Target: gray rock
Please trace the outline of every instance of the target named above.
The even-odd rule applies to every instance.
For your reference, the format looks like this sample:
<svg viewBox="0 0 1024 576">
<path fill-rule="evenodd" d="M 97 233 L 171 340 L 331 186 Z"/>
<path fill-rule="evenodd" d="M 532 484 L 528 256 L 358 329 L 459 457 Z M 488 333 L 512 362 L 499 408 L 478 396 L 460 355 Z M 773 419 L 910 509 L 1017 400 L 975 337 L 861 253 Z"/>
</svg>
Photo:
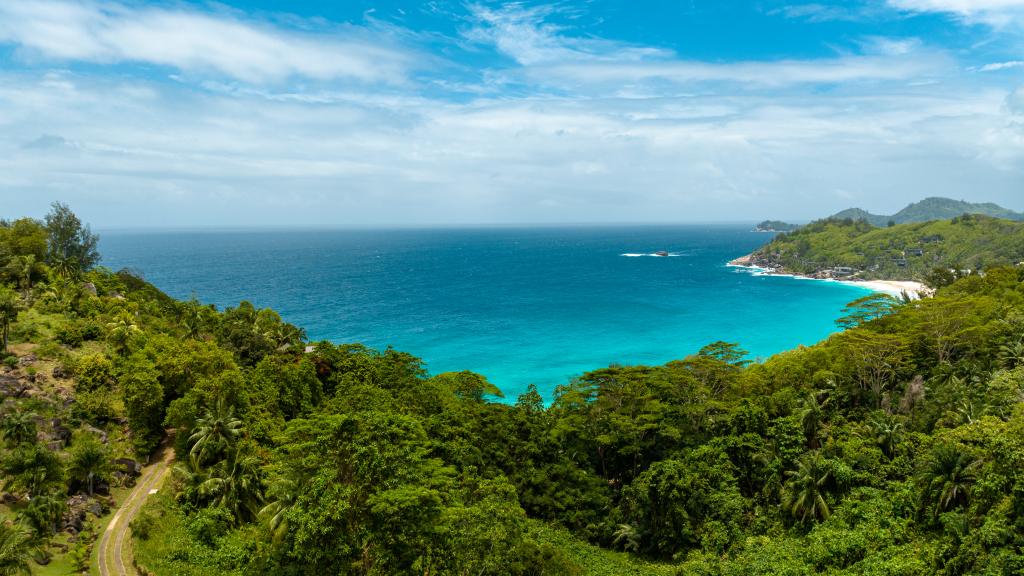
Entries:
<svg viewBox="0 0 1024 576">
<path fill-rule="evenodd" d="M 104 509 L 103 505 L 99 502 L 94 500 L 87 505 L 86 511 L 96 517 L 100 517 L 104 513 Z"/>
<path fill-rule="evenodd" d="M 129 458 L 119 458 L 114 460 L 114 462 L 124 474 L 136 477 L 141 475 L 143 467 L 141 463 Z"/>
<path fill-rule="evenodd" d="M 106 432 L 90 425 L 86 425 L 82 427 L 84 431 L 91 433 L 95 435 L 99 438 L 102 443 L 107 444 L 108 442 L 108 436 Z"/>
</svg>

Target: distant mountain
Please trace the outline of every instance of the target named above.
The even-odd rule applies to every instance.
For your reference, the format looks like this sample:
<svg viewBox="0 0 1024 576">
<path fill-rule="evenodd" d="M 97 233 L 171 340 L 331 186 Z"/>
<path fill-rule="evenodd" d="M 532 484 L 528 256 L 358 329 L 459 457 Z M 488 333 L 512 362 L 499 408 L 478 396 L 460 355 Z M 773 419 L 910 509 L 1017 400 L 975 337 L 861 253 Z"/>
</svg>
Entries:
<svg viewBox="0 0 1024 576">
<path fill-rule="evenodd" d="M 831 218 L 840 219 L 865 220 L 874 226 L 881 227 L 887 226 L 890 221 L 896 224 L 926 222 L 936 220 L 948 220 L 964 214 L 977 214 L 1017 221 L 1024 221 L 1024 214 L 1007 209 L 993 203 L 972 203 L 938 197 L 931 197 L 916 203 L 912 203 L 895 214 L 890 216 L 872 214 L 860 208 L 850 208 L 837 213 Z"/>
</svg>

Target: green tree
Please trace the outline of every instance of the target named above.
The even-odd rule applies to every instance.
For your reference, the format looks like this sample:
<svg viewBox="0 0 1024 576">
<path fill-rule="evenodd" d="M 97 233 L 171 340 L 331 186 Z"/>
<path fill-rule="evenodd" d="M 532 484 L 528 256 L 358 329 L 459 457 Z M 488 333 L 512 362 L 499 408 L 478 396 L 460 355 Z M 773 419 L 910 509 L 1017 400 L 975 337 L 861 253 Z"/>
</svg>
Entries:
<svg viewBox="0 0 1024 576">
<path fill-rule="evenodd" d="M 56 268 L 65 267 L 65 277 L 71 277 L 90 269 L 99 261 L 100 257 L 97 249 L 98 237 L 92 233 L 88 225 L 83 225 L 77 216 L 64 204 L 56 202 L 51 205 L 51 210 L 45 217 L 46 227 L 48 234 L 48 244 L 47 261 Z"/>
<path fill-rule="evenodd" d="M 228 452 L 225 458 L 212 466 L 206 478 L 199 486 L 201 496 L 212 504 L 229 510 L 237 521 L 249 521 L 255 518 L 260 505 L 263 501 L 263 482 L 259 459 L 250 454 L 246 454 L 236 449 Z"/>
<path fill-rule="evenodd" d="M 32 412 L 13 411 L 9 410 L 0 419 L 0 432 L 7 446 L 13 448 L 25 444 L 31 444 L 35 442 L 37 438 L 36 414 Z"/>
<path fill-rule="evenodd" d="M 4 354 L 7 352 L 10 335 L 10 328 L 16 319 L 22 308 L 21 302 L 16 292 L 8 287 L 0 285 L 0 354 Z"/>
<path fill-rule="evenodd" d="M 108 334 L 107 338 L 118 354 L 125 356 L 129 353 L 133 342 L 142 332 L 138 325 L 135 317 L 130 312 L 121 312 L 114 320 L 107 324 Z"/>
<path fill-rule="evenodd" d="M 800 412 L 800 416 L 807 442 L 808 447 L 812 449 L 817 449 L 820 444 L 820 438 L 824 425 L 825 407 L 828 402 L 828 397 L 820 401 L 818 394 L 812 392 L 807 394 Z"/>
<path fill-rule="evenodd" d="M 935 515 L 968 504 L 971 487 L 975 480 L 975 472 L 980 462 L 970 453 L 952 444 L 940 444 L 933 449 L 922 477 L 926 499 L 933 504 Z"/>
<path fill-rule="evenodd" d="M 825 499 L 827 485 L 831 474 L 830 470 L 825 464 L 824 459 L 819 451 L 814 451 L 797 461 L 797 469 L 785 473 L 789 477 L 783 493 L 783 504 L 788 513 L 803 523 L 809 520 L 828 519 L 831 513 L 830 509 Z"/>
<path fill-rule="evenodd" d="M 18 513 L 25 523 L 32 527 L 37 537 L 44 539 L 56 534 L 59 530 L 62 516 L 67 507 L 63 498 L 58 494 L 42 494 L 34 496 L 25 508 Z"/>
<path fill-rule="evenodd" d="M 31 497 L 40 494 L 48 492 L 50 488 L 63 484 L 63 467 L 60 458 L 44 446 L 36 444 L 27 444 L 14 449 L 5 456 L 0 464 L 0 469 L 6 477 L 5 482 L 5 488 L 14 491 L 18 490 L 22 491 Z"/>
<path fill-rule="evenodd" d="M 836 324 L 845 329 L 853 328 L 890 314 L 896 310 L 901 304 L 900 300 L 890 295 L 882 293 L 876 293 L 858 299 L 847 304 L 842 311 L 845 315 L 836 320 Z"/>
<path fill-rule="evenodd" d="M 298 499 L 298 483 L 289 478 L 280 478 L 269 487 L 268 494 L 271 500 L 259 511 L 259 516 L 267 521 L 267 525 L 275 542 L 280 542 L 288 532 L 290 527 L 289 516 Z"/>
<path fill-rule="evenodd" d="M 141 358 L 133 357 L 124 367 L 119 381 L 129 427 L 132 432 L 134 447 L 139 454 L 150 454 L 158 444 L 163 433 L 164 407 L 164 390 L 159 380 L 159 375 L 153 365 Z"/>
<path fill-rule="evenodd" d="M 68 475 L 73 480 L 85 485 L 89 496 L 93 494 L 96 481 L 106 480 L 111 470 L 109 449 L 91 434 L 81 434 L 75 440 L 69 452 L 69 458 L 67 466 Z"/>
<path fill-rule="evenodd" d="M 38 273 L 38 264 L 35 255 L 31 254 L 23 255 L 13 256 L 8 263 L 7 268 L 8 273 L 14 278 L 19 288 L 23 289 L 23 297 L 28 298 L 33 285 L 33 277 Z"/>
<path fill-rule="evenodd" d="M 895 456 L 897 446 L 899 445 L 903 438 L 904 432 L 904 423 L 899 417 L 883 412 L 875 412 L 868 421 L 868 425 L 872 433 L 875 442 L 882 450 L 885 455 L 890 459 Z"/>
<path fill-rule="evenodd" d="M 32 572 L 31 567 L 32 537 L 30 533 L 22 527 L 0 518 L 0 576 L 31 576 Z"/>
<path fill-rule="evenodd" d="M 75 363 L 75 381 L 76 391 L 85 392 L 107 391 L 113 388 L 115 382 L 114 367 L 108 358 L 100 353 L 79 357 Z"/>
<path fill-rule="evenodd" d="M 218 459 L 228 451 L 244 433 L 244 427 L 242 421 L 235 416 L 234 409 L 225 399 L 221 398 L 205 410 L 202 416 L 197 420 L 189 439 L 191 446 L 190 457 L 200 464 Z"/>
</svg>

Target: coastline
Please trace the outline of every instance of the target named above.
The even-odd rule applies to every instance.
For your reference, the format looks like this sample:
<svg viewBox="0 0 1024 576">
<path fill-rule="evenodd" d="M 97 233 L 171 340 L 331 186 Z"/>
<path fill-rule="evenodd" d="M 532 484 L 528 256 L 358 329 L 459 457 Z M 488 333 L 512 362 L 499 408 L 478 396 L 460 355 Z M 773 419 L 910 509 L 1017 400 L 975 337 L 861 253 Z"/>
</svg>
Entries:
<svg viewBox="0 0 1024 576">
<path fill-rule="evenodd" d="M 876 280 L 821 278 L 782 272 L 775 269 L 758 266 L 753 263 L 753 255 L 749 254 L 732 260 L 727 263 L 728 267 L 740 268 L 745 269 L 754 275 L 781 276 L 804 280 L 814 280 L 824 282 L 829 282 L 864 288 L 877 292 L 899 297 L 905 292 L 913 299 L 918 299 L 932 295 L 933 290 L 921 282 L 909 280 Z"/>
</svg>

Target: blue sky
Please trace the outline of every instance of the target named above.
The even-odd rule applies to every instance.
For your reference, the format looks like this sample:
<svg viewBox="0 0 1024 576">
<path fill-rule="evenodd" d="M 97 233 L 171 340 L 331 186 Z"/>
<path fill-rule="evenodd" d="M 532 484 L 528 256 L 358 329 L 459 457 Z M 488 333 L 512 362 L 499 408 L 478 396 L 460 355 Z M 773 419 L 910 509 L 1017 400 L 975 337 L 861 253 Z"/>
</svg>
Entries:
<svg viewBox="0 0 1024 576">
<path fill-rule="evenodd" d="M 585 222 L 644 222 L 812 219 L 852 205 L 887 213 L 930 194 L 997 203 L 1024 211 L 1024 0 L 870 0 L 859 2 L 713 1 L 709 0 L 546 2 L 319 2 L 286 0 L 141 2 L 94 0 L 0 0 L 0 216 L 41 215 L 52 200 L 64 200 L 96 226 L 316 225 L 321 226 Z"/>
</svg>

